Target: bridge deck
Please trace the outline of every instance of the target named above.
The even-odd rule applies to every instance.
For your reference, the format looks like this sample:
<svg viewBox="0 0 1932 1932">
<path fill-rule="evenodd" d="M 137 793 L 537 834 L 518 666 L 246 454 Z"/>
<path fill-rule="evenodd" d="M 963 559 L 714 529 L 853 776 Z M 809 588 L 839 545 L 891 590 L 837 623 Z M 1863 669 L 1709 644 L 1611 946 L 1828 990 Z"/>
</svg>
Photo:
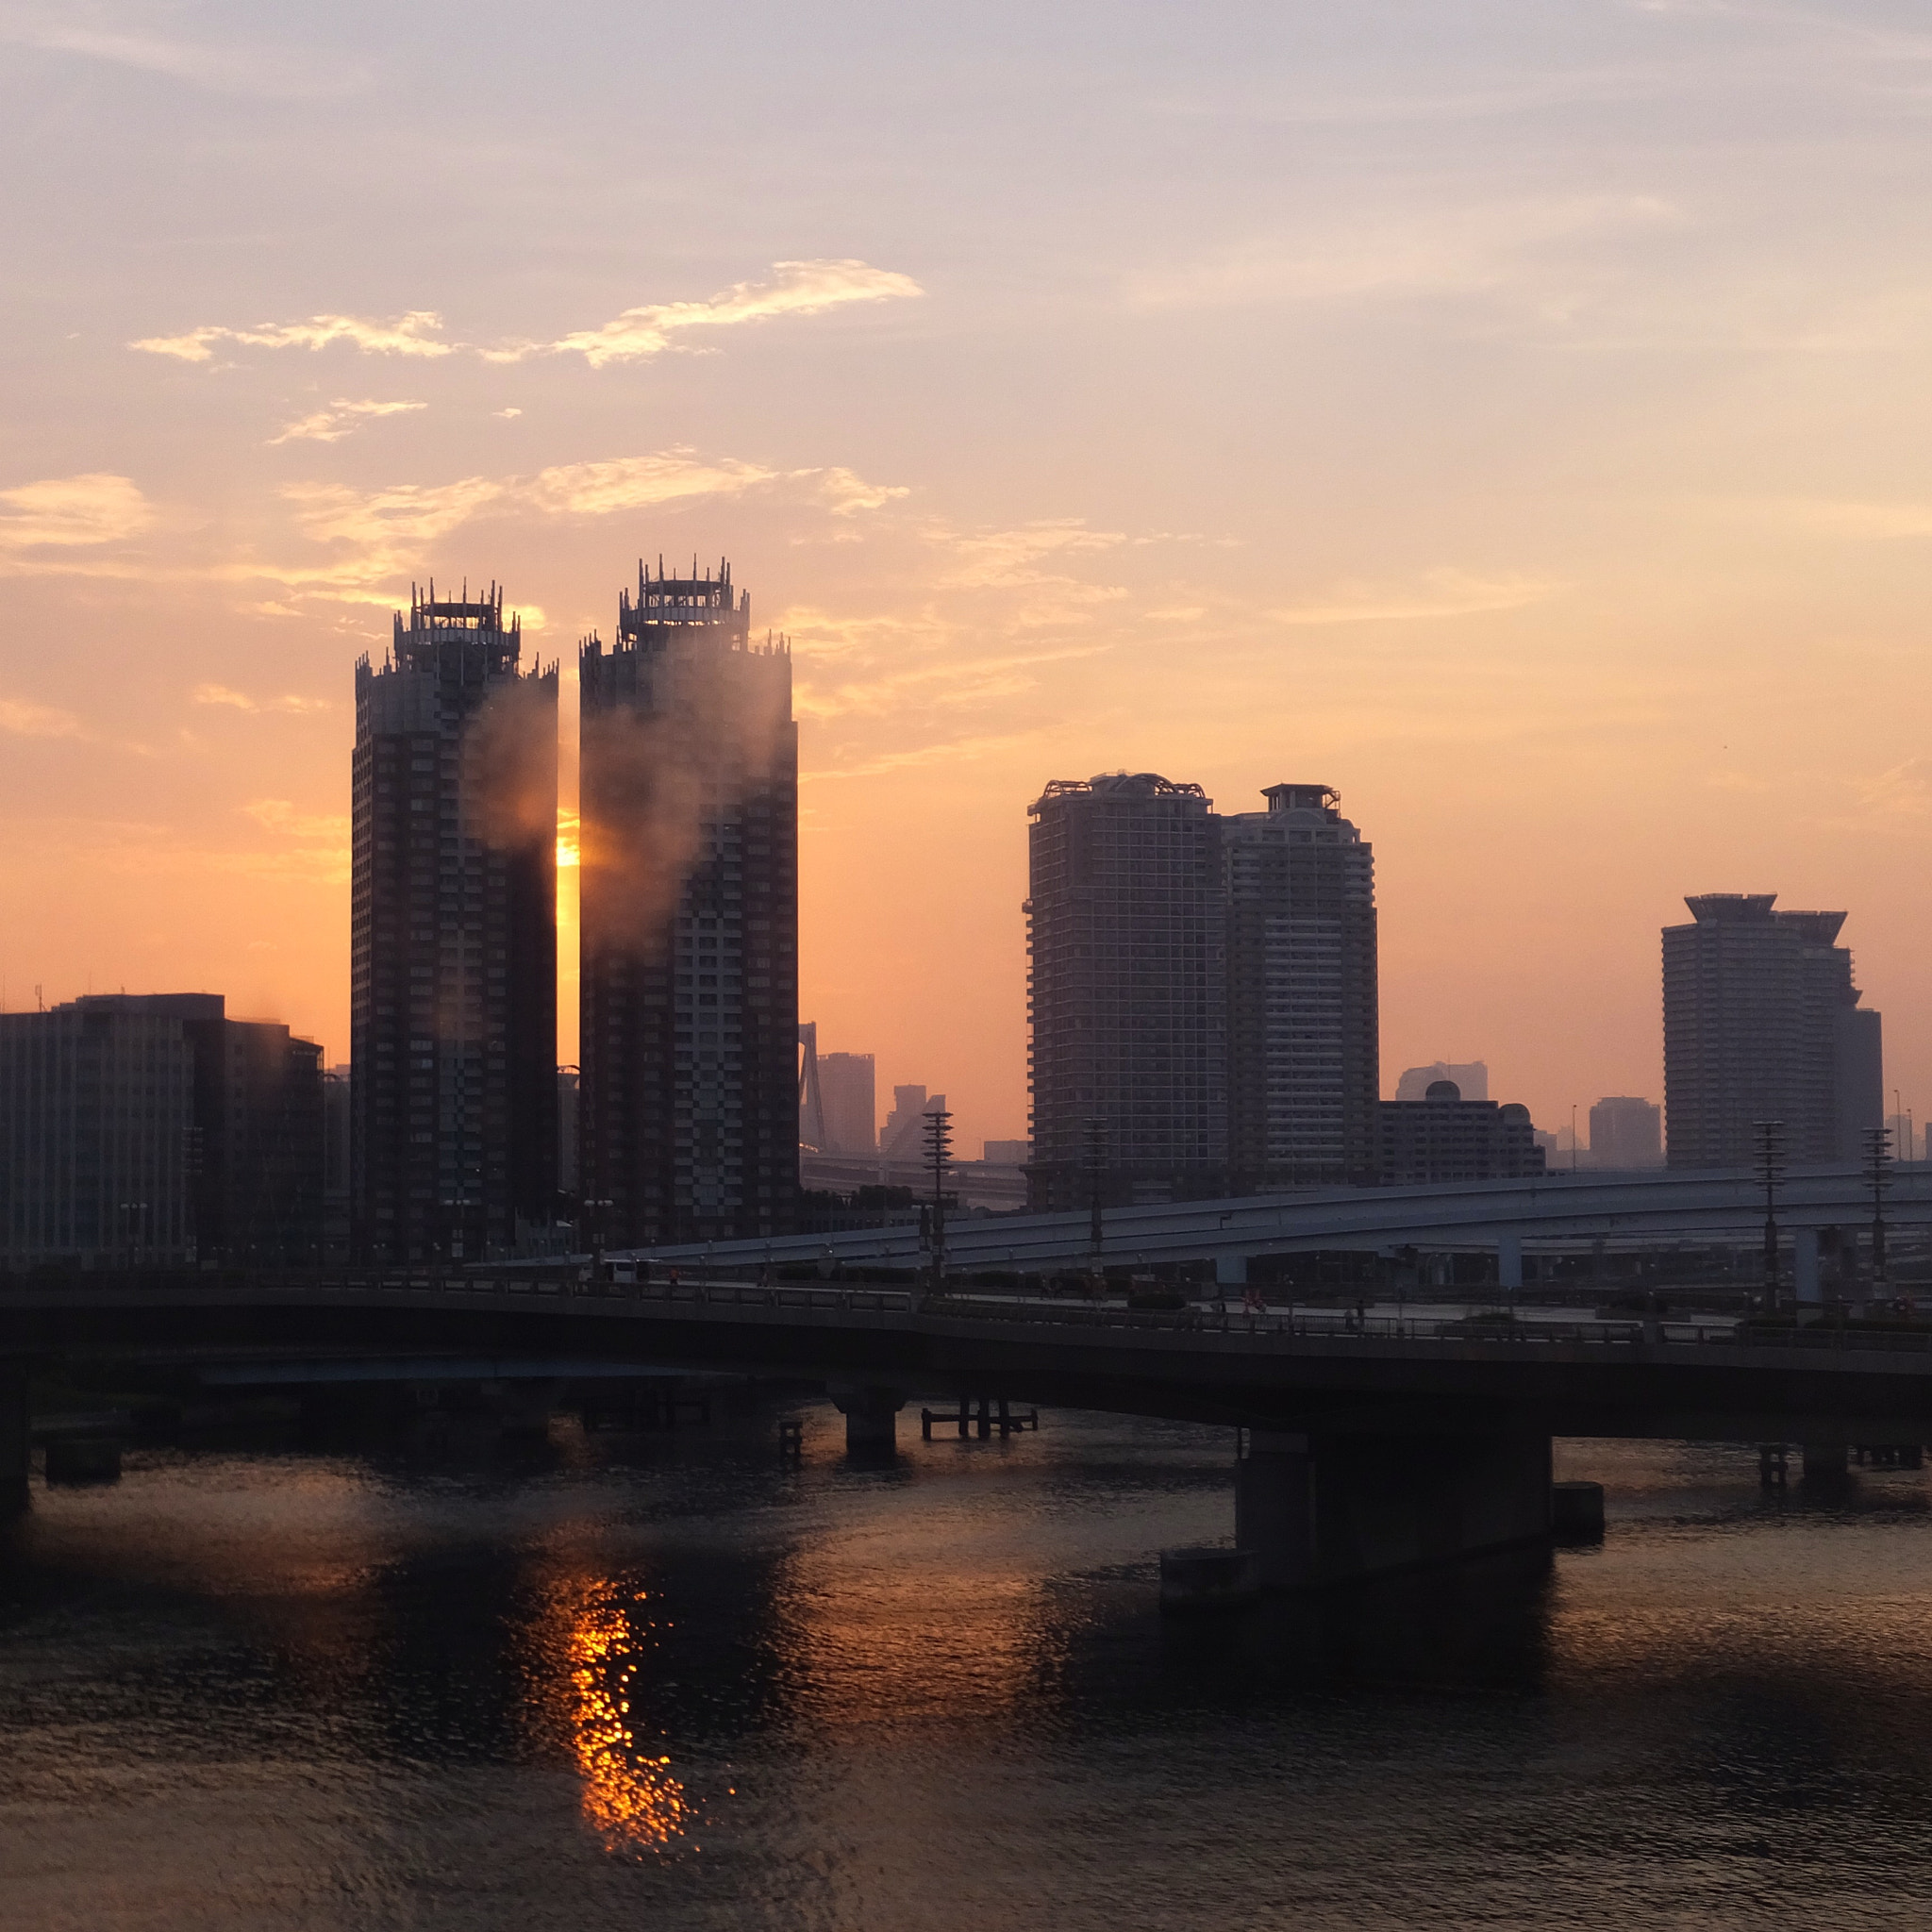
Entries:
<svg viewBox="0 0 1932 1932">
<path fill-rule="evenodd" d="M 913 1391 L 1006 1391 L 1021 1400 L 1273 1427 L 1370 1431 L 1535 1427 L 1561 1434 L 1629 1434 L 1751 1440 L 1837 1433 L 1860 1441 L 1932 1441 L 1932 1333 L 1837 1327 L 1766 1329 L 1722 1322 L 1561 1321 L 1494 1324 L 1297 1311 L 1252 1316 L 1207 1309 L 1144 1310 L 1051 1299 L 917 1298 L 908 1290 L 717 1282 L 583 1293 L 556 1279 L 340 1280 L 291 1288 L 176 1278 L 164 1288 L 13 1289 L 0 1294 L 0 1353 L 147 1354 L 210 1363 L 290 1351 L 334 1357 L 465 1355 L 496 1362 L 581 1360 L 855 1380 Z"/>
</svg>

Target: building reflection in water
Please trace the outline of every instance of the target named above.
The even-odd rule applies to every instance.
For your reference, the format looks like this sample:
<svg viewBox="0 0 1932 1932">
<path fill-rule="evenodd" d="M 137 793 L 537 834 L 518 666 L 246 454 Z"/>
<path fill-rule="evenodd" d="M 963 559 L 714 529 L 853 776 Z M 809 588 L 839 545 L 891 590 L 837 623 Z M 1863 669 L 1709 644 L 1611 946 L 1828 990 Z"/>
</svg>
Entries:
<svg viewBox="0 0 1932 1932">
<path fill-rule="evenodd" d="M 641 1614 L 644 1592 L 608 1579 L 577 1577 L 558 1581 L 547 1594 L 541 1637 L 547 1668 L 539 1668 L 540 1690 L 558 1722 L 582 1780 L 581 1813 L 610 1853 L 641 1855 L 684 1846 L 696 1822 L 696 1808 L 657 1737 L 639 1731 L 632 1707 L 644 1659 L 657 1643 L 651 1623 Z"/>
</svg>

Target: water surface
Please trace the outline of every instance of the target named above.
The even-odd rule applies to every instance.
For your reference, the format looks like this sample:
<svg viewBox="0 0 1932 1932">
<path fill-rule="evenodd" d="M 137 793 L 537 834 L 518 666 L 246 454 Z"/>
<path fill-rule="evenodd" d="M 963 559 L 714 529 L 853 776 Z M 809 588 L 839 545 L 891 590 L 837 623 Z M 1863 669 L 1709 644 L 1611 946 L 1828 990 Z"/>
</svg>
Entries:
<svg viewBox="0 0 1932 1932">
<path fill-rule="evenodd" d="M 916 1439 L 885 1467 L 849 1463 L 835 1412 L 806 1404 L 806 1466 L 780 1468 L 769 1400 L 679 1432 L 591 1435 L 558 1420 L 548 1441 L 259 1442 L 134 1451 L 116 1488 L 43 1491 L 0 1557 L 0 1923 L 25 1932 L 283 1932 L 283 1928 L 952 1928 L 1019 1917 L 1045 1928 L 1871 1927 L 1932 1924 L 1932 1525 L 1919 1473 L 1866 1474 L 1834 1495 L 1764 1495 L 1750 1449 L 1564 1443 L 1561 1471 L 1608 1484 L 1611 1527 L 1602 1549 L 1495 1561 L 1310 1605 L 1165 1626 L 1154 1611 L 1156 1550 L 1228 1534 L 1231 1445 L 1225 1432 L 1057 1412 L 1008 1444 Z"/>
</svg>

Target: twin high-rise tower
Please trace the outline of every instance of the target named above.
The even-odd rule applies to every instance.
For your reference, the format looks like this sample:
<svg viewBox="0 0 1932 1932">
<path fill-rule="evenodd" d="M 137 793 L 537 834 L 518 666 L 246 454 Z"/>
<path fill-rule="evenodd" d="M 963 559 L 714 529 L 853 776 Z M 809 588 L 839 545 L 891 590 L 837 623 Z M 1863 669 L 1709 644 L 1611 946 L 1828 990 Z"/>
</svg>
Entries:
<svg viewBox="0 0 1932 1932">
<path fill-rule="evenodd" d="M 380 668 L 358 662 L 353 800 L 351 1241 L 357 1258 L 378 1263 L 477 1258 L 514 1251 L 519 1223 L 541 1224 L 554 1213 L 557 1168 L 556 969 L 557 666 L 522 671 L 520 627 L 494 587 L 480 600 L 412 596 L 407 626 L 398 613 L 391 653 Z"/>
<path fill-rule="evenodd" d="M 727 564 L 715 578 L 654 576 L 641 567 L 636 599 L 622 595 L 614 647 L 592 636 L 581 645 L 582 1187 L 607 1242 L 625 1246 L 788 1232 L 798 1190 L 796 757 L 789 649 L 782 641 L 752 641 L 748 595 L 735 596 Z"/>
<path fill-rule="evenodd" d="M 759 1234 L 787 1226 L 797 1192 L 796 744 L 786 645 L 750 641 L 748 600 L 734 597 L 728 570 L 671 579 L 661 569 L 621 598 L 615 648 L 591 637 L 581 649 L 582 1016 L 579 1172 L 589 1240 L 610 1245 Z M 358 664 L 354 809 L 352 1221 L 357 1256 L 380 1265 L 510 1254 L 557 1210 L 556 950 L 557 666 L 522 670 L 520 630 L 494 589 L 482 601 L 413 598 L 384 665 Z"/>
<path fill-rule="evenodd" d="M 1373 1180 L 1378 1164 L 1378 1006 L 1373 855 L 1327 786 L 1286 783 L 1266 790 L 1266 811 L 1219 817 L 1200 787 L 1126 773 L 1051 783 L 1031 809 L 1028 917 L 1034 1146 L 1028 1176 L 1037 1208 L 1086 1207 L 1098 1185 L 1108 1200 L 1182 1198 Z"/>
</svg>

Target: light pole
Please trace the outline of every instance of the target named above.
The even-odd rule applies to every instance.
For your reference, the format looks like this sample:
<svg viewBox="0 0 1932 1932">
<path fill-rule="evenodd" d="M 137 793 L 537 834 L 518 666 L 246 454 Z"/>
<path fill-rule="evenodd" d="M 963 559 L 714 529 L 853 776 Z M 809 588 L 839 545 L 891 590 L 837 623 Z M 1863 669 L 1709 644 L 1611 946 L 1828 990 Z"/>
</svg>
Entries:
<svg viewBox="0 0 1932 1932">
<path fill-rule="evenodd" d="M 615 1205 L 613 1200 L 608 1198 L 585 1199 L 580 1205 L 583 1211 L 591 1217 L 591 1281 L 594 1284 L 601 1280 L 602 1274 L 605 1224 L 605 1211 Z"/>
<path fill-rule="evenodd" d="M 1104 1256 L 1105 1226 L 1104 1222 L 1105 1189 L 1108 1162 L 1106 1124 L 1097 1117 L 1088 1121 L 1084 1127 L 1086 1173 L 1089 1184 L 1091 1270 L 1094 1291 L 1105 1293 Z"/>
<path fill-rule="evenodd" d="M 926 1115 L 926 1156 L 933 1176 L 932 1242 L 933 1292 L 937 1294 L 943 1291 L 945 1260 L 944 1178 L 951 1160 L 951 1111 L 944 1108 L 935 1108 Z"/>
<path fill-rule="evenodd" d="M 1872 1240 L 1872 1282 L 1874 1298 L 1882 1299 L 1885 1288 L 1889 1285 L 1884 1211 L 1884 1196 L 1891 1182 L 1890 1131 L 1883 1126 L 1865 1130 L 1866 1155 L 1865 1176 L 1871 1188 L 1873 1210 Z"/>
<path fill-rule="evenodd" d="M 1763 1274 L 1766 1313 L 1775 1312 L 1780 1289 L 1776 1191 L 1784 1175 L 1785 1127 L 1780 1121 L 1764 1121 L 1754 1124 L 1757 1139 L 1757 1175 L 1764 1190 L 1765 1214 Z"/>
</svg>

